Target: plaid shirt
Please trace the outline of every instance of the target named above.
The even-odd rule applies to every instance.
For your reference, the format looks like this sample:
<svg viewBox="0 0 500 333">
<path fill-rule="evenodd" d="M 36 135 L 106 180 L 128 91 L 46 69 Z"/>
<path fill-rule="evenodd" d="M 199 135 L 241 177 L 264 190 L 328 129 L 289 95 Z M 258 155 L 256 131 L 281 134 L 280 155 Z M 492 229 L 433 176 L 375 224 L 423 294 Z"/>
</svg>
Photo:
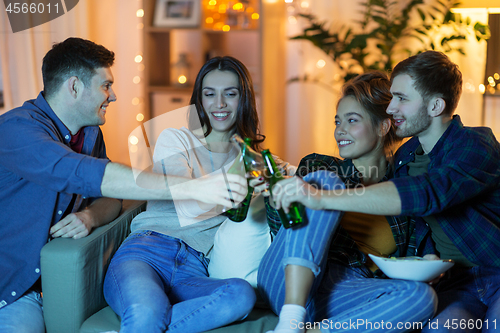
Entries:
<svg viewBox="0 0 500 333">
<path fill-rule="evenodd" d="M 412 240 L 417 244 L 418 254 L 437 253 L 430 238 L 430 227 L 419 217 L 433 215 L 445 233 L 468 260 L 477 265 L 500 267 L 500 145 L 488 127 L 464 127 L 459 116 L 455 115 L 447 129 L 429 154 L 430 161 L 427 173 L 414 177 L 408 177 L 408 164 L 414 160 L 414 153 L 420 144 L 418 138 L 412 138 L 399 149 L 395 157 L 395 179 L 391 180 L 396 186 L 402 201 L 402 215 L 415 216 L 415 232 Z M 407 255 L 416 255 L 410 251 Z"/>
<path fill-rule="evenodd" d="M 305 157 L 301 160 L 296 172 L 296 176 L 303 177 L 309 173 L 320 170 L 328 170 L 336 173 L 345 184 L 347 188 L 354 188 L 357 186 L 362 186 L 360 173 L 355 167 L 351 160 L 347 159 L 343 160 L 335 157 L 313 153 Z M 357 267 L 364 266 L 367 260 L 367 256 L 360 250 L 355 242 L 350 236 L 345 229 L 339 226 L 332 241 L 329 252 L 329 259 L 342 264 Z M 397 250 L 392 256 L 400 256 L 400 254 L 405 254 L 411 250 L 408 249 L 410 237 L 409 230 L 413 230 L 412 221 L 405 218 L 388 217 L 387 218 L 397 246 Z M 266 205 L 268 216 L 268 221 L 274 235 L 276 234 L 281 224 L 277 211 L 271 207 L 266 200 Z M 381 181 L 387 181 L 392 175 L 392 168 L 387 168 L 389 169 Z"/>
</svg>

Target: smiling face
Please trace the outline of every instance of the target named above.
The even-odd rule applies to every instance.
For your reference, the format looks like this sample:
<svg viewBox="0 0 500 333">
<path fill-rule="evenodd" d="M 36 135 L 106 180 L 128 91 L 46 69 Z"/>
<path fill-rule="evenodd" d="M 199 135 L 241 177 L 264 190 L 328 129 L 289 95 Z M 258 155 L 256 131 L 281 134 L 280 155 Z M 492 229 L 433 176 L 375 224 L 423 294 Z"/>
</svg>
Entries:
<svg viewBox="0 0 500 333">
<path fill-rule="evenodd" d="M 401 74 L 394 78 L 391 88 L 391 92 L 393 97 L 387 109 L 387 113 L 392 115 L 395 121 L 397 128 L 396 134 L 400 137 L 408 137 L 416 135 L 419 136 L 427 133 L 432 121 L 432 117 L 427 113 L 427 106 L 419 92 L 415 89 L 413 80 L 408 74 Z"/>
<path fill-rule="evenodd" d="M 236 74 L 230 71 L 214 70 L 205 75 L 202 84 L 202 105 L 209 118 L 212 131 L 219 134 L 230 134 L 234 129 L 240 97 L 238 78 Z"/>
<path fill-rule="evenodd" d="M 88 126 L 96 126 L 103 125 L 107 119 L 105 119 L 106 109 L 110 103 L 116 101 L 116 96 L 112 88 L 113 78 L 110 68 L 97 68 L 95 74 L 90 81 L 90 85 L 84 87 L 81 97 L 81 106 L 79 114 L 81 127 Z"/>
<path fill-rule="evenodd" d="M 342 158 L 357 159 L 374 153 L 380 149 L 383 149 L 383 137 L 379 135 L 377 130 L 374 126 L 368 113 L 353 96 L 346 96 L 339 102 L 335 119 L 336 128 L 334 133 L 339 149 L 339 153 Z"/>
</svg>

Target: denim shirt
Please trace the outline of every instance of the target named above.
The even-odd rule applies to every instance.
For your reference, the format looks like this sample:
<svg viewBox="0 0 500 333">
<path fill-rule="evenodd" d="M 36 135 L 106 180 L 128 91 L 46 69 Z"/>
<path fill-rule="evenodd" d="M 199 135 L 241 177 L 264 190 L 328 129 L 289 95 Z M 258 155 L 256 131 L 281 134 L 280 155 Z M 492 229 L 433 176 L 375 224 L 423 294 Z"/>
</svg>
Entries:
<svg viewBox="0 0 500 333">
<path fill-rule="evenodd" d="M 13 302 L 24 294 L 40 278 L 40 251 L 48 241 L 50 227 L 61 219 L 66 211 L 74 212 L 88 204 L 92 197 L 101 197 L 101 185 L 105 167 L 109 161 L 106 156 L 105 147 L 101 130 L 98 126 L 84 127 L 84 142 L 81 155 L 75 152 L 70 148 L 71 133 L 53 111 L 41 93 L 36 99 L 27 101 L 23 105 L 0 116 L 0 308 Z M 69 207 L 74 194 L 78 194 L 73 207 Z"/>
<path fill-rule="evenodd" d="M 477 265 L 500 267 L 500 145 L 489 128 L 483 127 L 464 127 L 459 117 L 456 114 L 445 132 L 428 155 L 430 159 L 427 173 L 414 177 L 408 177 L 408 163 L 413 162 L 415 151 L 420 144 L 418 138 L 414 137 L 404 144 L 395 155 L 395 178 L 391 180 L 396 186 L 402 201 L 402 215 L 415 216 L 415 240 L 419 255 L 437 253 L 430 238 L 430 229 L 420 217 L 433 215 L 445 233 L 468 260 Z"/>
</svg>

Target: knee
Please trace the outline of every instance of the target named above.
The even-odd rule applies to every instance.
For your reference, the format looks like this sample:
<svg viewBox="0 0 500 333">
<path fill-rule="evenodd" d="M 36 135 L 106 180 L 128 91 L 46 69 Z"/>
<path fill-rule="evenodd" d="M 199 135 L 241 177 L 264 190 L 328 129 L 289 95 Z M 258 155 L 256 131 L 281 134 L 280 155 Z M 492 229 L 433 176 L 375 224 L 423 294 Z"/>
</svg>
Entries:
<svg viewBox="0 0 500 333">
<path fill-rule="evenodd" d="M 420 282 L 415 282 L 412 289 L 411 298 L 409 301 L 412 305 L 413 304 L 419 308 L 422 316 L 420 319 L 423 323 L 427 323 L 431 319 L 433 318 L 437 310 L 438 300 L 437 294 L 431 286 L 426 283 Z"/>
<path fill-rule="evenodd" d="M 256 292 L 252 286 L 246 281 L 242 279 L 236 278 L 226 279 L 227 287 L 227 291 L 230 301 L 231 299 L 230 309 L 238 312 L 238 319 L 242 319 L 248 315 L 252 310 L 255 304 L 256 300 Z"/>
<path fill-rule="evenodd" d="M 338 176 L 335 172 L 323 170 L 319 170 L 311 173 L 305 176 L 304 180 L 310 184 L 315 185 L 319 188 L 326 190 L 345 189 L 345 184 Z"/>
<path fill-rule="evenodd" d="M 121 316 L 121 328 L 120 332 L 156 332 L 164 332 L 168 326 L 169 322 L 168 314 L 171 314 L 170 308 L 159 311 L 145 304 L 132 304 L 126 308 Z"/>
</svg>

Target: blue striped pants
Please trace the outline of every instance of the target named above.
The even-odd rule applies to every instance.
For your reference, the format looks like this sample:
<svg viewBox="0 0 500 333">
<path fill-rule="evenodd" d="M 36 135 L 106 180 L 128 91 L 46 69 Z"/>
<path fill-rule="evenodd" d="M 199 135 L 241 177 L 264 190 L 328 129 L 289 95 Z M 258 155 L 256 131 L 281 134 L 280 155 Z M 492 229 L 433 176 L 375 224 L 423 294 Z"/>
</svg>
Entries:
<svg viewBox="0 0 500 333">
<path fill-rule="evenodd" d="M 281 229 L 260 263 L 258 275 L 258 287 L 262 296 L 276 314 L 279 314 L 285 298 L 285 278 L 284 269 L 287 264 L 294 264 L 310 268 L 316 277 L 306 306 L 307 310 L 306 323 L 291 323 L 291 327 L 319 328 L 323 332 L 409 332 L 422 328 L 434 314 L 437 306 L 437 298 L 433 289 L 426 283 L 410 281 L 372 278 L 371 273 L 364 269 L 344 266 L 331 261 L 327 261 L 328 249 L 333 235 L 342 215 L 341 212 L 328 210 L 318 211 L 307 209 L 308 225 L 298 229 Z M 305 176 L 304 181 L 318 183 L 323 189 L 343 188 L 343 182 L 332 172 L 320 171 Z"/>
</svg>

